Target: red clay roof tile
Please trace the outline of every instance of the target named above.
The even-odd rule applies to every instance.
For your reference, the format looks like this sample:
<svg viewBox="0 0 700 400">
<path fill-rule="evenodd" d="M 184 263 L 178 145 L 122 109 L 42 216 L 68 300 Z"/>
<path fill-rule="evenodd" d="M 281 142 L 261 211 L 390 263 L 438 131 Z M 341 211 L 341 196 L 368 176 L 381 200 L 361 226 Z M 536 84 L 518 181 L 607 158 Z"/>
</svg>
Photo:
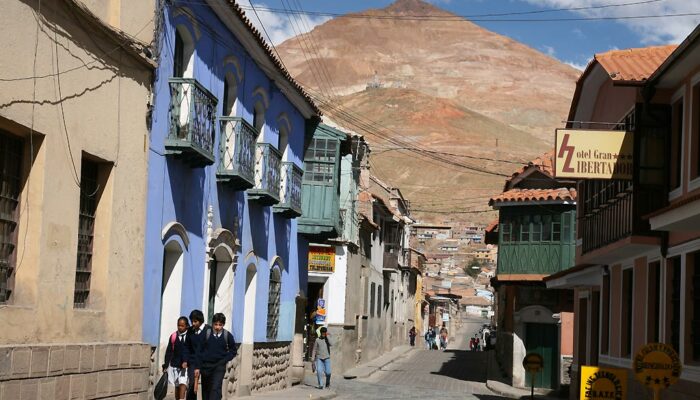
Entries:
<svg viewBox="0 0 700 400">
<path fill-rule="evenodd" d="M 558 188 L 556 189 L 512 189 L 493 197 L 489 201 L 489 205 L 494 205 L 495 203 L 510 202 L 548 201 L 555 201 L 559 200 L 564 201 L 576 201 L 576 189 L 572 188 Z"/>
<path fill-rule="evenodd" d="M 596 54 L 594 58 L 606 71 L 613 81 L 620 82 L 640 83 L 647 80 L 652 73 L 665 61 L 672 52 L 676 49 L 677 45 L 666 45 L 664 46 L 655 46 L 643 48 L 636 48 L 620 50 L 613 50 L 603 53 Z"/>
</svg>

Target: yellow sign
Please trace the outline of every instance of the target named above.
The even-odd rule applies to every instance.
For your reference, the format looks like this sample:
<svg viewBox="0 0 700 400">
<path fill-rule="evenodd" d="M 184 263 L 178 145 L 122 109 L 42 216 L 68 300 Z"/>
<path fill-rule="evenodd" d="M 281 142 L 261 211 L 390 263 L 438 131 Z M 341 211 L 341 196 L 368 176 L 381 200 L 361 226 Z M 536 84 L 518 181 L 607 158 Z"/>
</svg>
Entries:
<svg viewBox="0 0 700 400">
<path fill-rule="evenodd" d="M 661 343 L 650 343 L 641 348 L 637 353 L 633 362 L 633 368 L 637 380 L 647 387 L 657 391 L 661 389 L 665 389 L 679 380 L 681 373 L 682 366 L 677 353 L 671 346 Z"/>
<path fill-rule="evenodd" d="M 632 132 L 618 131 L 584 130 L 573 130 L 557 129 L 555 143 L 555 177 L 560 178 L 601 179 L 614 179 L 631 180 L 633 176 L 633 153 L 634 141 Z"/>
<path fill-rule="evenodd" d="M 335 248 L 332 247 L 309 246 L 308 265 L 308 272 L 318 272 L 333 273 L 335 265 Z"/>
<path fill-rule="evenodd" d="M 536 353 L 528 353 L 523 360 L 523 367 L 529 372 L 534 374 L 540 371 L 543 367 L 543 358 L 540 354 Z"/>
<path fill-rule="evenodd" d="M 604 368 L 593 366 L 581 366 L 580 377 L 580 400 L 605 400 L 609 399 L 620 400 L 625 400 L 627 395 L 627 370 L 623 369 L 609 368 Z"/>
</svg>

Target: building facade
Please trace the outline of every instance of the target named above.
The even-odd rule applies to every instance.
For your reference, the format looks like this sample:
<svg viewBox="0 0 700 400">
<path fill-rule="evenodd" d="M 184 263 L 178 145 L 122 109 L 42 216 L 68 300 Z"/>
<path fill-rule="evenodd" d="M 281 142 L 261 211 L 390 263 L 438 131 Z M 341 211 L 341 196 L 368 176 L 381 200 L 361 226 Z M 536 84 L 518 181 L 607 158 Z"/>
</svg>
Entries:
<svg viewBox="0 0 700 400">
<path fill-rule="evenodd" d="M 640 398 L 648 394 L 631 372 L 632 360 L 636 352 L 647 343 L 660 342 L 670 344 L 680 356 L 682 371 L 679 382 L 663 391 L 662 397 L 683 400 L 699 398 L 700 374 L 697 364 L 700 359 L 699 301 L 700 269 L 696 265 L 700 234 L 697 229 L 698 123 L 699 69 L 700 29 L 696 29 L 680 46 L 664 46 L 597 53 L 578 81 L 576 95 L 572 102 L 569 120 L 596 122 L 570 128 L 627 130 L 635 135 L 635 173 L 632 180 L 587 180 L 578 182 L 580 197 L 578 212 L 585 216 L 579 225 L 576 267 L 549 278 L 548 287 L 575 288 L 575 352 L 572 378 L 579 384 L 577 377 L 582 365 L 596 365 L 629 369 L 628 398 Z"/>
<path fill-rule="evenodd" d="M 127 6 L 117 1 L 111 3 L 111 15 L 105 4 L 65 0 L 40 3 L 31 1 L 4 3 L 0 21 L 7 32 L 0 41 L 4 56 L 0 86 L 0 249 L 0 319 L 4 322 L 0 353 L 0 397 L 7 400 L 24 398 L 79 399 L 128 395 L 147 395 L 150 348 L 142 342 L 140 321 L 143 301 L 143 247 L 148 151 L 142 146 L 149 130 L 147 114 L 154 65 L 147 45 L 134 37 L 151 41 L 153 4 Z"/>
<path fill-rule="evenodd" d="M 568 384 L 568 367 L 571 363 L 573 334 L 572 329 L 573 313 L 572 294 L 571 290 L 548 290 L 543 280 L 547 276 L 569 268 L 574 262 L 574 233 L 576 217 L 576 191 L 573 187 L 575 182 L 554 179 L 552 167 L 552 154 L 548 153 L 529 163 L 507 179 L 503 192 L 490 200 L 489 204 L 499 211 L 498 250 L 496 275 L 491 281 L 495 291 L 496 324 L 498 329 L 497 344 L 497 356 L 502 368 L 511 377 L 513 386 L 526 387 L 530 381 L 521 362 L 527 353 L 538 352 L 544 359 L 543 371 L 536 376 L 535 387 L 557 388 L 562 384 Z"/>
<path fill-rule="evenodd" d="M 226 397 L 283 388 L 291 384 L 291 348 L 294 335 L 298 299 L 303 291 L 306 254 L 299 254 L 296 217 L 301 216 L 301 188 L 303 151 L 307 134 L 318 121 L 320 112 L 272 53 L 239 6 L 232 2 L 209 1 L 198 3 L 174 1 L 165 3 L 157 12 L 157 54 L 159 63 L 154 84 L 153 124 L 148 142 L 149 160 L 144 285 L 143 339 L 154 348 L 154 369 L 161 364 L 169 335 L 175 330 L 178 317 L 196 309 L 202 310 L 209 323 L 214 313 L 222 312 L 227 318 L 226 326 L 240 345 L 236 359 L 228 365 L 224 386 Z"/>
</svg>

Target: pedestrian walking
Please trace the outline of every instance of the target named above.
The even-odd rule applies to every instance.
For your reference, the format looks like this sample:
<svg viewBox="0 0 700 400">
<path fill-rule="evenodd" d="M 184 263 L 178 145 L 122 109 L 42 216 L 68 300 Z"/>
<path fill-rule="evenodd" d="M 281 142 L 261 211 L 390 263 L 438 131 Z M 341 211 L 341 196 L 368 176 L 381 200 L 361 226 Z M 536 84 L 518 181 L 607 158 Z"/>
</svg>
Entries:
<svg viewBox="0 0 700 400">
<path fill-rule="evenodd" d="M 187 340 L 190 357 L 190 368 L 188 368 L 188 378 L 189 384 L 187 392 L 187 400 L 197 400 L 197 391 L 200 377 L 194 366 L 199 364 L 198 359 L 201 358 L 205 338 L 211 337 L 212 331 L 212 327 L 204 322 L 204 316 L 202 311 L 195 309 L 190 313 L 189 317 L 191 325 L 188 331 Z"/>
<path fill-rule="evenodd" d="M 410 346 L 415 346 L 416 332 L 415 326 L 409 330 L 409 336 Z"/>
<path fill-rule="evenodd" d="M 424 339 L 426 346 L 427 349 L 429 350 L 433 349 L 432 348 L 430 337 L 430 333 L 431 329 L 429 327 L 426 331 L 424 335 Z"/>
<path fill-rule="evenodd" d="M 443 322 L 443 325 L 440 331 L 440 349 L 444 351 L 447 347 L 448 336 L 448 332 Z"/>
<path fill-rule="evenodd" d="M 436 338 L 437 336 L 437 325 L 435 328 L 431 328 L 430 335 L 431 345 L 431 349 L 437 350 Z"/>
<path fill-rule="evenodd" d="M 469 347 L 470 351 L 474 351 L 475 343 L 475 338 L 471 337 L 469 341 Z"/>
<path fill-rule="evenodd" d="M 234 358 L 236 354 L 236 345 L 232 334 L 224 328 L 226 317 L 221 313 L 217 313 L 213 315 L 212 322 L 213 327 L 209 336 L 205 336 L 200 355 L 197 358 L 197 364 L 195 374 L 201 375 L 202 387 L 202 400 L 222 400 L 222 384 L 225 373 L 226 364 Z"/>
<path fill-rule="evenodd" d="M 481 346 L 480 348 L 481 343 L 480 339 L 478 336 L 475 340 L 475 343 L 476 351 L 481 351 Z"/>
<path fill-rule="evenodd" d="M 175 400 L 184 400 L 186 395 L 188 380 L 188 376 L 187 372 L 188 366 L 189 354 L 187 342 L 188 319 L 182 315 L 177 322 L 177 330 L 171 334 L 165 355 L 165 361 L 162 366 L 163 372 L 167 372 L 169 383 L 175 386 Z"/>
<path fill-rule="evenodd" d="M 322 383 L 323 375 L 325 376 L 325 388 L 330 388 L 331 370 L 330 347 L 331 347 L 327 335 L 327 327 L 322 327 L 320 331 L 320 337 L 315 341 L 312 354 L 312 358 L 318 378 L 318 389 L 323 389 L 324 387 Z"/>
</svg>

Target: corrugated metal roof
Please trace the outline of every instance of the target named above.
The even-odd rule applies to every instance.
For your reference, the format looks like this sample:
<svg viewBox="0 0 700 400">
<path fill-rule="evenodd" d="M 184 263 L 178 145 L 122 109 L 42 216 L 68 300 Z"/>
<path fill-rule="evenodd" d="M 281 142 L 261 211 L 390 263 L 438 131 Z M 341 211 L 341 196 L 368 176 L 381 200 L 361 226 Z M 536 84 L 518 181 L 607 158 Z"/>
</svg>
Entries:
<svg viewBox="0 0 700 400">
<path fill-rule="evenodd" d="M 666 45 L 664 46 L 655 46 L 643 48 L 636 48 L 620 50 L 613 50 L 603 53 L 596 54 L 594 58 L 606 71 L 612 80 L 618 82 L 645 82 L 678 46 L 676 45 Z"/>
<path fill-rule="evenodd" d="M 494 205 L 494 203 L 507 202 L 549 201 L 554 201 L 558 200 L 565 201 L 576 201 L 576 189 L 572 188 L 558 188 L 556 189 L 512 189 L 502 193 L 490 199 L 489 205 Z"/>
</svg>

